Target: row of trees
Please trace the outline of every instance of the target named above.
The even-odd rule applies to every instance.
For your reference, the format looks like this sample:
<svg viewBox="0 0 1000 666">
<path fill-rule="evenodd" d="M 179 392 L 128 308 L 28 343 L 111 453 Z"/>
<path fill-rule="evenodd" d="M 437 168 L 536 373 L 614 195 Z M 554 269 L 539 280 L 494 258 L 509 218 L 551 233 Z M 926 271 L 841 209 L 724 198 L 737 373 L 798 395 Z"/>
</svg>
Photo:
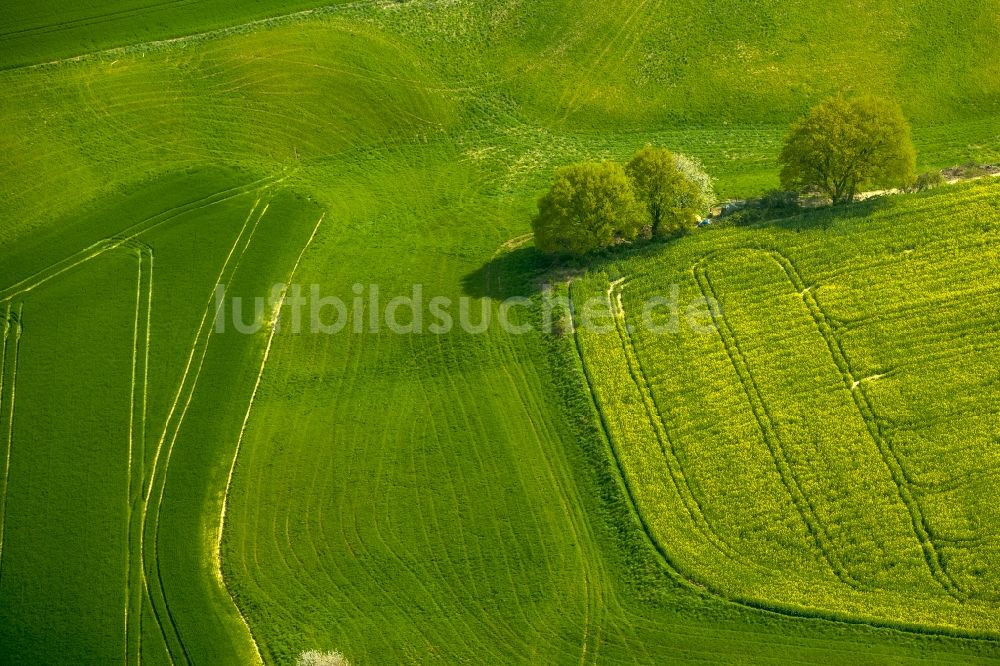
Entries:
<svg viewBox="0 0 1000 666">
<path fill-rule="evenodd" d="M 536 246 L 547 253 L 580 255 L 644 237 L 662 237 L 681 233 L 695 226 L 715 202 L 712 180 L 697 161 L 661 148 L 645 147 L 625 166 L 610 162 L 591 162 L 576 164 L 557 170 L 551 189 L 538 201 L 538 214 L 533 222 Z M 806 116 L 792 125 L 779 158 L 782 186 L 796 198 L 801 195 L 817 196 L 835 204 L 850 203 L 861 190 L 913 186 L 916 157 L 909 125 L 898 104 L 870 97 L 852 100 L 832 98 L 814 107 Z"/>
<path fill-rule="evenodd" d="M 638 239 L 674 235 L 694 227 L 714 203 L 713 182 L 696 160 L 665 150 L 648 146 L 641 150 L 624 166 L 614 162 L 588 162 L 571 165 L 557 170 L 554 183 L 538 204 L 538 214 L 533 222 L 536 246 L 544 252 L 579 255 Z"/>
</svg>

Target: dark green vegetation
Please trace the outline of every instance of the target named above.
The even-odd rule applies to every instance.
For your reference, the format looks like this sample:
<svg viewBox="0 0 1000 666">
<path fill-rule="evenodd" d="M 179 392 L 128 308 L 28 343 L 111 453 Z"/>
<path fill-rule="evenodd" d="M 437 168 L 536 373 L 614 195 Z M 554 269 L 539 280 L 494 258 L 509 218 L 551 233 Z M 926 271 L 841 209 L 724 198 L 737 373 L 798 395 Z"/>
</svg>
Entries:
<svg viewBox="0 0 1000 666">
<path fill-rule="evenodd" d="M 317 7 L 317 3 L 306 0 L 246 0 L 236 3 L 219 0 L 85 0 L 70 2 L 63 0 L 41 0 L 33 2 L 8 2 L 0 16 L 0 69 L 4 69 L 77 56 L 99 50 L 158 40 L 166 40 Z M 335 5 L 340 3 L 333 1 L 324 4 Z"/>
<path fill-rule="evenodd" d="M 650 545 L 603 442 L 571 338 L 503 334 L 293 336 L 199 337 L 199 323 L 227 253 L 259 195 L 273 201 L 232 280 L 237 292 L 267 295 L 270 284 L 286 280 L 322 211 L 327 215 L 300 262 L 295 280 L 346 296 L 355 282 L 405 294 L 414 282 L 451 299 L 532 293 L 539 255 L 517 244 L 555 166 L 588 159 L 624 160 L 643 144 L 664 145 L 702 159 L 725 195 L 750 195 L 778 185 L 774 161 L 787 125 L 819 100 L 837 92 L 880 93 L 903 101 L 924 169 L 1000 159 L 1000 77 L 990 57 L 998 22 L 990 3 L 757 3 L 543 2 L 371 3 L 217 36 L 137 48 L 50 66 L 3 71 L 0 104 L 0 295 L 24 320 L 5 325 L 6 359 L 0 423 L 13 414 L 0 586 L 3 661 L 103 663 L 117 654 L 135 664 L 138 635 L 145 663 L 242 663 L 254 652 L 239 607 L 268 663 L 290 663 L 303 649 L 340 650 L 355 663 L 660 663 L 680 659 L 763 663 L 907 661 L 961 662 L 997 657 L 996 643 L 776 614 L 738 606 L 677 578 Z M 236 187 L 245 194 L 185 215 L 141 238 L 154 257 L 152 308 L 141 306 L 143 245 L 109 252 L 12 300 L 9 286 L 134 224 Z M 132 394 L 133 352 L 146 310 L 151 315 L 150 380 L 142 452 L 153 455 L 166 428 L 178 436 L 171 455 L 127 468 Z M 829 276 L 822 229 L 848 223 L 821 217 L 807 234 L 775 231 L 790 256 L 817 254 L 805 279 Z M 944 562 L 961 589 L 979 592 L 990 584 L 972 564 Z M 221 564 L 235 607 L 215 572 L 222 495 L 230 487 Z M 852 254 L 886 256 L 892 235 L 859 237 Z M 192 349 L 208 349 L 197 386 L 181 380 Z M 788 297 L 765 267 L 745 278 L 760 281 L 760 297 Z M 28 40 L 34 62 L 67 56 L 50 42 Z M 94 566 L 83 567 L 74 552 L 42 554 L 62 533 Z M 142 609 L 140 631 L 126 632 L 123 599 Z M 176 395 L 193 396 L 183 423 L 168 417 Z M 947 238 L 945 220 L 919 226 L 930 240 Z M 131 28 L 102 36 L 100 45 L 130 42 Z M 714 230 L 665 252 L 711 244 Z M 983 207 L 977 223 L 989 233 L 995 213 Z M 879 576 L 842 556 L 857 577 Z M 957 275 L 984 264 L 956 259 Z M 42 396 L 36 382 L 51 380 L 53 394 Z M 144 570 L 150 591 L 133 583 Z"/>
<path fill-rule="evenodd" d="M 557 169 L 550 190 L 539 199 L 538 212 L 532 221 L 535 248 L 553 255 L 583 255 L 644 239 L 671 237 L 693 229 L 714 202 L 713 180 L 697 162 L 684 155 L 675 155 L 668 150 L 647 146 L 636 153 L 624 167 L 614 162 L 582 162 Z"/>
<path fill-rule="evenodd" d="M 320 215 L 318 208 L 263 181 L 250 182 L 236 174 L 216 170 L 166 177 L 77 220 L 67 220 L 62 234 L 23 245 L 29 251 L 5 260 L 6 275 L 22 277 L 0 294 L 11 329 L 5 336 L 4 468 L 4 526 L 0 581 L 0 642 L 9 657 L 30 663 L 46 663 L 56 653 L 99 664 L 127 660 L 160 663 L 189 654 L 213 661 L 254 658 L 242 622 L 216 578 L 215 550 L 211 547 L 234 447 L 228 433 L 238 432 L 257 370 L 258 340 L 232 332 L 213 335 L 216 284 L 225 284 L 232 295 L 267 294 L 269 275 L 289 271 Z"/>
</svg>

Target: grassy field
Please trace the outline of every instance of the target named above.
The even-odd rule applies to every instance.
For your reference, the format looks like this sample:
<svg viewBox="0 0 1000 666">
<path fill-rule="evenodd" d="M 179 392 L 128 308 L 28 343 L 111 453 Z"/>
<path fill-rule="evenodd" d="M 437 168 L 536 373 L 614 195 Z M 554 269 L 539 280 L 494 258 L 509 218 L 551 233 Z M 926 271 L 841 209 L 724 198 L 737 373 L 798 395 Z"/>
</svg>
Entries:
<svg viewBox="0 0 1000 666">
<path fill-rule="evenodd" d="M 248 182 L 238 174 L 214 170 L 169 176 L 86 219 L 67 223 L 65 236 L 36 243 L 28 253 L 4 263 L 19 279 L 3 292 L 5 319 L 17 319 L 5 337 L 3 549 L 0 553 L 0 594 L 3 598 L 2 641 L 7 657 L 44 664 L 57 655 L 73 655 L 85 663 L 177 661 L 185 653 L 213 659 L 253 659 L 253 648 L 238 613 L 217 575 L 217 554 L 201 536 L 217 533 L 223 487 L 234 453 L 228 433 L 239 427 L 248 398 L 260 340 L 234 332 L 213 335 L 216 284 L 225 284 L 232 295 L 255 295 L 268 289 L 271 272 L 288 271 L 320 214 L 314 205 L 265 181 Z M 85 246 L 73 254 L 60 247 L 75 242 Z M 166 194 L 175 205 L 162 209 Z M 222 390 L 231 398 L 220 404 Z"/>
<path fill-rule="evenodd" d="M 623 157 L 649 141 L 704 159 L 726 196 L 752 195 L 778 183 L 773 162 L 787 121 L 828 93 L 878 91 L 904 102 L 925 168 L 1000 160 L 1000 71 L 989 57 L 997 20 L 988 3 L 764 6 L 637 2 L 361 2 L 167 43 L 137 45 L 38 67 L 14 66 L 226 26 L 301 7 L 296 3 L 259 3 L 221 11 L 214 3 L 51 8 L 21 3 L 0 28 L 0 120 L 0 313 L 5 319 L 0 424 L 6 424 L 0 563 L 0 662 L 248 663 L 290 663 L 305 649 L 340 649 L 355 663 L 662 663 L 666 661 L 894 663 L 996 661 L 994 510 L 988 506 L 989 362 L 972 354 L 960 373 L 950 354 L 990 347 L 987 311 L 954 325 L 953 289 L 971 299 L 993 269 L 996 186 L 958 189 L 760 228 L 714 230 L 604 266 L 574 282 L 573 295 L 602 294 L 620 277 L 626 319 L 644 294 L 676 279 L 692 296 L 713 288 L 725 307 L 725 336 L 581 339 L 582 348 L 618 459 L 610 456 L 574 340 L 539 334 L 299 335 L 267 327 L 252 336 L 211 333 L 214 285 L 225 281 L 233 295 L 266 296 L 274 283 L 293 281 L 344 297 L 359 283 L 397 296 L 420 282 L 426 294 L 456 299 L 536 294 L 546 263 L 530 249 L 507 244 L 528 232 L 535 199 L 557 165 L 582 158 Z M 659 446 L 676 438 L 671 458 Z"/>
</svg>

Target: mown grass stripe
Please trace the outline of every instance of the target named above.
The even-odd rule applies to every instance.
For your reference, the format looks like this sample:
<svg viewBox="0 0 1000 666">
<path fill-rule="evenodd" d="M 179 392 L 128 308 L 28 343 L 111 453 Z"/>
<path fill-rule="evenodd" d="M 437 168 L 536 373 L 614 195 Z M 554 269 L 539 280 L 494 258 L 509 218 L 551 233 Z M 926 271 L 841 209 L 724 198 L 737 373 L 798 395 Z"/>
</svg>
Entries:
<svg viewBox="0 0 1000 666">
<path fill-rule="evenodd" d="M 141 525 L 142 541 L 140 545 L 144 583 L 148 595 L 153 590 L 152 603 L 156 618 L 173 659 L 176 649 L 188 664 L 191 660 L 167 600 L 162 574 L 157 555 L 159 517 L 166 485 L 166 476 L 174 446 L 185 417 L 193 399 L 199 376 L 208 352 L 214 318 L 208 319 L 214 304 L 217 316 L 220 305 L 215 303 L 214 285 L 205 307 L 176 393 L 156 447 L 141 513 Z M 232 274 L 230 264 L 239 247 L 239 258 L 244 255 L 259 224 L 267 211 L 267 204 L 250 227 L 261 200 L 260 196 L 254 203 L 224 261 L 215 284 L 224 284 Z M 150 501 L 157 483 L 159 490 L 155 504 L 154 517 L 150 528 L 148 520 L 151 506 Z M 150 540 L 154 549 L 147 563 L 146 555 L 146 530 L 151 529 Z M 201 352 L 197 367 L 193 375 L 189 375 L 200 346 Z M 151 568 L 155 572 L 154 585 L 150 586 L 148 572 Z M 177 409 L 185 392 L 186 397 L 178 414 Z M 161 455 L 166 444 L 166 452 L 161 463 Z M 250 232 L 244 240 L 248 227 Z"/>
</svg>

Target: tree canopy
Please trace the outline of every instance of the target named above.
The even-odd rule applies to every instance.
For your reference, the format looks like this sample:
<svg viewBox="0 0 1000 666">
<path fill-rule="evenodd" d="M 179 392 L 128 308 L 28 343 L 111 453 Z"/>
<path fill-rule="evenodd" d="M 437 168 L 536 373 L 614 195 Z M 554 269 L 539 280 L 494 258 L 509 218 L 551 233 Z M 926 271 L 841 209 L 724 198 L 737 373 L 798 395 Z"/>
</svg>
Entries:
<svg viewBox="0 0 1000 666">
<path fill-rule="evenodd" d="M 538 214 L 533 222 L 536 246 L 544 252 L 580 255 L 637 238 L 644 223 L 643 209 L 636 198 L 634 190 L 622 166 L 611 162 L 586 162 L 558 169 L 552 187 L 538 202 Z"/>
<path fill-rule="evenodd" d="M 709 204 L 701 186 L 685 173 L 677 156 L 665 149 L 647 146 L 636 153 L 625 169 L 639 199 L 647 208 L 651 234 L 655 237 L 672 234 L 694 227 L 706 210 Z M 697 168 L 689 158 L 686 164 L 689 171 Z M 709 186 L 711 179 L 705 179 Z"/>
<path fill-rule="evenodd" d="M 911 184 L 914 177 L 916 157 L 909 125 L 898 104 L 873 97 L 867 97 L 849 101 L 841 98 L 831 98 L 814 107 L 807 116 L 792 125 L 779 159 L 782 166 L 781 181 L 785 189 L 812 192 L 824 195 L 834 203 L 851 202 L 863 188 L 884 187 L 903 187 Z"/>
</svg>

